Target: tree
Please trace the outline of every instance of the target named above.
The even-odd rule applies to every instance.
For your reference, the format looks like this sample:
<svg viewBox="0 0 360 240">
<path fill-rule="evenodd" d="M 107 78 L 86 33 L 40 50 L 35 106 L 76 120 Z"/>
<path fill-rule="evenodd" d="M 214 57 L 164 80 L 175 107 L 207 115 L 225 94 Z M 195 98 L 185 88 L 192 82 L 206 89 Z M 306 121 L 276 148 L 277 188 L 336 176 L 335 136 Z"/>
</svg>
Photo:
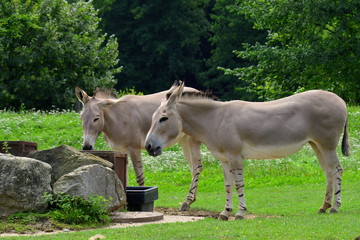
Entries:
<svg viewBox="0 0 360 240">
<path fill-rule="evenodd" d="M 360 4 L 358 0 L 319 0 L 315 1 L 309 0 L 285 0 L 259 1 L 241 0 L 237 7 L 239 14 L 243 14 L 254 21 L 256 29 L 268 29 L 269 33 L 265 44 L 246 45 L 245 50 L 236 52 L 239 57 L 255 62 L 251 66 L 236 68 L 226 72 L 251 83 L 252 91 L 260 92 L 264 99 L 270 99 L 309 89 L 318 88 L 335 92 L 350 102 L 360 102 L 360 96 L 359 87 L 360 65 Z"/>
<path fill-rule="evenodd" d="M 185 80 L 188 84 L 196 87 L 200 86 L 197 76 L 203 66 L 203 59 L 201 45 L 202 39 L 208 34 L 209 26 L 204 11 L 204 7 L 207 3 L 207 0 L 196 1 L 190 0 L 180 0 L 176 1 L 158 0 L 149 1 L 131 0 L 97 0 L 94 4 L 100 8 L 101 3 L 110 3 L 112 7 L 107 7 L 101 6 L 102 17 L 104 20 L 102 27 L 108 32 L 114 33 L 119 38 L 119 47 L 120 57 L 122 61 L 123 71 L 116 77 L 119 79 L 117 87 L 122 88 L 133 87 L 145 93 L 150 93 L 166 89 L 175 79 Z"/>
<path fill-rule="evenodd" d="M 203 75 L 203 85 L 210 89 L 213 89 L 214 93 L 221 95 L 222 99 L 240 99 L 253 100 L 256 94 L 250 94 L 243 89 L 248 87 L 248 83 L 232 75 L 225 75 L 219 67 L 224 68 L 234 68 L 248 65 L 249 61 L 239 58 L 234 54 L 234 50 L 238 50 L 242 49 L 244 43 L 248 43 L 252 44 L 256 42 L 265 42 L 266 32 L 253 29 L 253 23 L 245 19 L 244 15 L 239 15 L 237 11 L 233 10 L 236 0 L 217 0 L 212 8 L 210 14 L 211 22 L 211 35 L 208 40 L 212 44 L 211 55 L 206 61 L 208 69 Z"/>
<path fill-rule="evenodd" d="M 71 4 L 61 0 L 39 0 L 35 1 L 17 0 L 9 0 L 0 2 L 0 89 L 0 108 L 11 107 L 17 108 L 22 105 L 28 108 L 50 109 L 54 106 L 60 108 L 71 108 L 74 101 L 74 86 L 79 85 L 88 90 L 92 90 L 96 87 L 113 87 L 115 83 L 114 75 L 122 70 L 118 66 L 118 59 L 117 42 L 114 36 L 109 37 L 98 30 L 99 19 L 96 11 L 90 2 L 80 0 Z"/>
</svg>

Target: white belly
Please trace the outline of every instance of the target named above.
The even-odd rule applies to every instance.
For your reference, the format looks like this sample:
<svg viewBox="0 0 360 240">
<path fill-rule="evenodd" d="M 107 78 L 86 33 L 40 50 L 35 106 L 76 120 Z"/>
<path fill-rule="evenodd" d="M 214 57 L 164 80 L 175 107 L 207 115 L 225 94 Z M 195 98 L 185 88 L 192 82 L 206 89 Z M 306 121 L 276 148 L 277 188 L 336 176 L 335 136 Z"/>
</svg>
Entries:
<svg viewBox="0 0 360 240">
<path fill-rule="evenodd" d="M 270 145 L 265 146 L 257 145 L 252 145 L 245 143 L 243 146 L 242 151 L 242 155 L 244 159 L 269 159 L 280 158 L 288 156 L 297 152 L 307 143 L 307 141 L 303 141 L 305 142 L 286 144 L 270 146 Z"/>
</svg>

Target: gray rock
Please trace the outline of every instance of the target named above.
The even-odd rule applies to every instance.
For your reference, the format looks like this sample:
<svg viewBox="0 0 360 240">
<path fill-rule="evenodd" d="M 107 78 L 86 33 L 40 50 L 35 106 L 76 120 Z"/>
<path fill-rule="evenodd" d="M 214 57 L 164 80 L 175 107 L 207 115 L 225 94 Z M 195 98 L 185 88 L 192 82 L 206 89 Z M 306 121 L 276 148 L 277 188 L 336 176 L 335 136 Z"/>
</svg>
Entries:
<svg viewBox="0 0 360 240">
<path fill-rule="evenodd" d="M 74 196 L 80 196 L 86 199 L 90 196 L 103 196 L 109 200 L 108 209 L 110 211 L 114 211 L 124 206 L 126 202 L 126 195 L 125 191 L 121 182 L 113 170 L 107 167 L 96 164 L 79 167 L 72 172 L 62 176 L 54 183 L 53 187 L 53 191 L 55 195 L 62 193 Z"/>
<path fill-rule="evenodd" d="M 112 168 L 112 163 L 89 153 L 83 153 L 79 151 L 72 147 L 65 145 L 60 146 L 52 149 L 35 152 L 32 152 L 27 156 L 45 162 L 51 165 L 52 169 L 51 184 L 52 186 L 60 177 L 73 171 L 79 167 L 86 165 L 97 164 L 107 167 Z"/>
<path fill-rule="evenodd" d="M 51 166 L 49 164 L 33 159 L 5 154 L 0 154 L 0 217 L 11 215 L 16 212 L 35 211 L 42 211 L 46 210 L 47 204 L 43 197 L 45 192 L 51 192 L 50 182 L 51 178 L 50 174 L 51 170 Z"/>
</svg>

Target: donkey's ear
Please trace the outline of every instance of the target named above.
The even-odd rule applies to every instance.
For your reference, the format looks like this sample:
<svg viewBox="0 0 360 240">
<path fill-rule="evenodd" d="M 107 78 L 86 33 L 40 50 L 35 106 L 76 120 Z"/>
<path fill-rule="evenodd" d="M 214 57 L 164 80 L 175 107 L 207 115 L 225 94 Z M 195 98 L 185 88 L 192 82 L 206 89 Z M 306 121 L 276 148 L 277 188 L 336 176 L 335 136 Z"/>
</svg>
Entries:
<svg viewBox="0 0 360 240">
<path fill-rule="evenodd" d="M 185 82 L 183 81 L 179 81 L 179 85 L 180 83 L 179 87 L 180 91 L 179 89 L 179 98 L 182 94 L 185 86 Z"/>
<path fill-rule="evenodd" d="M 180 98 L 182 94 L 184 87 L 185 83 L 183 81 L 179 81 L 179 85 L 175 87 L 174 85 L 172 86 L 170 90 L 172 90 L 167 93 L 166 98 L 167 104 L 173 104 L 177 102 Z"/>
<path fill-rule="evenodd" d="M 176 89 L 179 87 L 182 81 L 178 80 L 175 80 L 173 84 L 169 90 L 167 92 L 165 96 L 162 100 L 162 102 L 166 102 L 175 90 Z"/>
<path fill-rule="evenodd" d="M 115 104 L 116 103 L 120 102 L 124 102 L 125 101 L 120 101 L 113 99 L 104 99 L 106 100 L 101 100 L 100 105 L 101 108 L 104 108 L 109 107 Z"/>
<path fill-rule="evenodd" d="M 81 87 L 76 86 L 75 89 L 75 94 L 78 99 L 83 105 L 90 100 L 90 98 L 85 91 L 80 88 Z"/>
<path fill-rule="evenodd" d="M 105 99 L 107 100 L 102 100 L 100 103 L 100 107 L 103 108 L 109 107 L 117 103 L 119 103 L 126 102 L 126 101 L 114 99 Z"/>
</svg>

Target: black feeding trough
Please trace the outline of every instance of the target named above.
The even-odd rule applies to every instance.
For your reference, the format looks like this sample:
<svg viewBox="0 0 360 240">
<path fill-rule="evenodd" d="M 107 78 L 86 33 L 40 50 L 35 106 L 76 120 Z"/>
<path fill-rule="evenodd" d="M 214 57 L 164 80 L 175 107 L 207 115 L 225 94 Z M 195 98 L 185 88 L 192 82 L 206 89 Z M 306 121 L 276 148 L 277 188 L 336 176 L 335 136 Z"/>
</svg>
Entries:
<svg viewBox="0 0 360 240">
<path fill-rule="evenodd" d="M 135 186 L 129 186 L 126 188 L 127 206 L 127 210 L 130 211 L 137 211 L 152 212 L 154 208 L 154 201 L 158 199 L 158 189 L 155 185 L 155 187 Z"/>
</svg>

